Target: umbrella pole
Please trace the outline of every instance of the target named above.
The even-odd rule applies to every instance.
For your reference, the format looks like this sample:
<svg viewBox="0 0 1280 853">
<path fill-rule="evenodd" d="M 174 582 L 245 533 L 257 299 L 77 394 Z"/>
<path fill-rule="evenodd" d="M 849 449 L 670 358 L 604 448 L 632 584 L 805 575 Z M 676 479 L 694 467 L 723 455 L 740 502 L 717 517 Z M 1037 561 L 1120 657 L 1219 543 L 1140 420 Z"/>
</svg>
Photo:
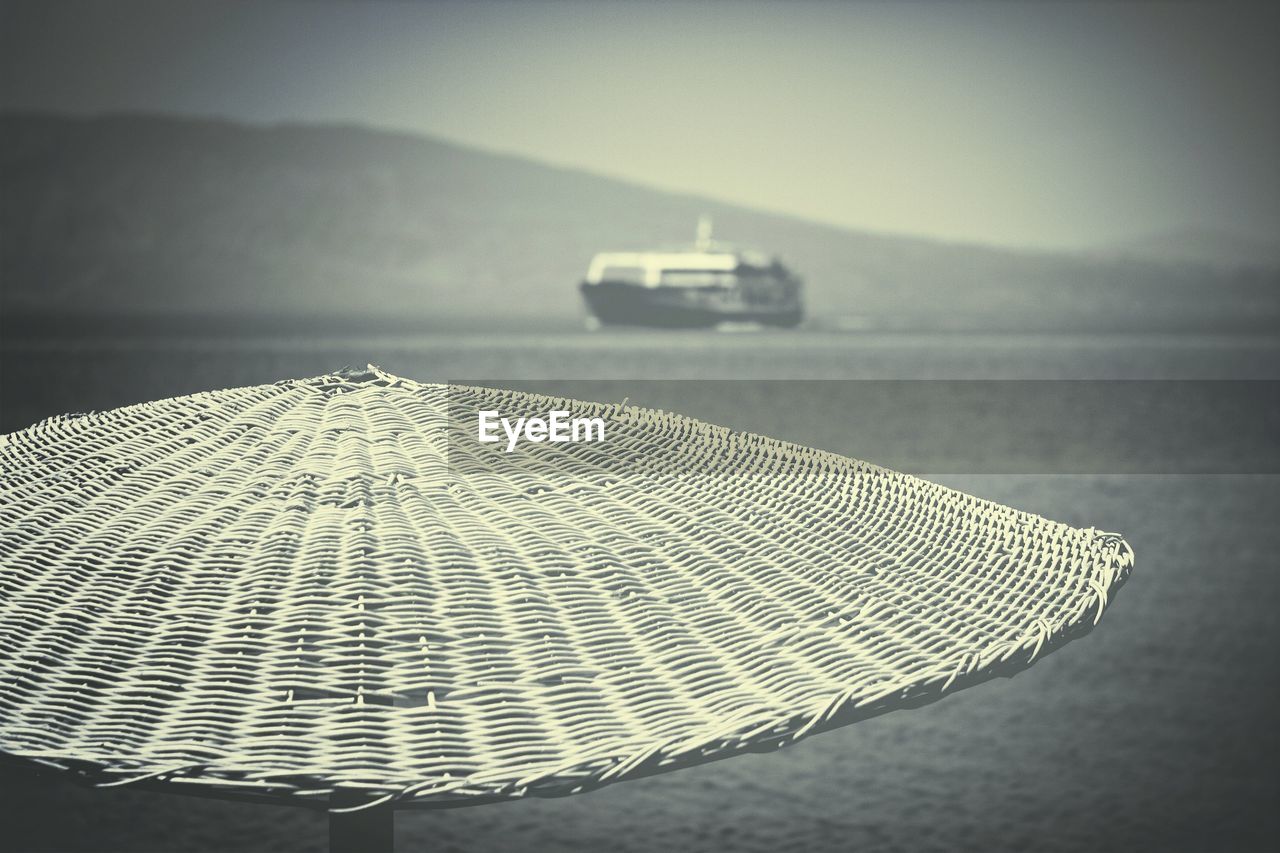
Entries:
<svg viewBox="0 0 1280 853">
<path fill-rule="evenodd" d="M 394 853 L 394 807 L 389 802 L 350 812 L 329 812 L 329 853 Z M 349 808 L 368 801 L 368 795 L 361 791 L 338 788 L 329 797 L 330 808 Z"/>
</svg>

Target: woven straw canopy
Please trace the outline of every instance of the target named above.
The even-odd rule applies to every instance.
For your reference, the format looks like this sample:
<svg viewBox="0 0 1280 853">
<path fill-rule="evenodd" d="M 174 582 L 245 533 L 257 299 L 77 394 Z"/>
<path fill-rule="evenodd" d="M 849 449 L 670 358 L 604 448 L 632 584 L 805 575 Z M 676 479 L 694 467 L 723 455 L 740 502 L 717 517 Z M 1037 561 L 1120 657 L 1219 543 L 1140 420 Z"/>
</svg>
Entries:
<svg viewBox="0 0 1280 853">
<path fill-rule="evenodd" d="M 773 749 L 834 725 L 935 698 L 995 674 L 1008 674 L 1094 624 L 1132 565 L 1132 550 L 1116 535 L 1060 524 L 865 463 L 660 412 L 478 388 L 420 384 L 374 369 L 201 394 L 95 414 L 54 418 L 0 439 L 0 752 L 114 781 L 156 780 L 220 792 L 323 798 L 335 789 L 357 789 L 407 805 L 455 805 L 528 795 L 562 794 L 750 749 Z M 475 413 L 483 408 L 514 417 L 558 408 L 607 421 L 606 441 L 505 447 L 476 441 Z"/>
</svg>

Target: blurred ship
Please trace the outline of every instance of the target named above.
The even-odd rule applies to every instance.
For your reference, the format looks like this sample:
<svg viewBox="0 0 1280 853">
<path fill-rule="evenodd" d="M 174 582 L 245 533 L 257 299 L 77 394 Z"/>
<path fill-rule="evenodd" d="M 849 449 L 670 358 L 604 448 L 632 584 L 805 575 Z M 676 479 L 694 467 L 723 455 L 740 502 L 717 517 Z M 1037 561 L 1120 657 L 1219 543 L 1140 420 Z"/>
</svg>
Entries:
<svg viewBox="0 0 1280 853">
<path fill-rule="evenodd" d="M 587 307 L 599 323 L 667 327 L 708 327 L 723 324 L 756 323 L 769 326 L 794 327 L 802 320 L 801 281 L 775 257 L 712 240 L 710 219 L 704 216 L 699 222 L 696 242 L 691 246 L 645 252 L 606 252 L 595 255 L 580 289 Z"/>
</svg>

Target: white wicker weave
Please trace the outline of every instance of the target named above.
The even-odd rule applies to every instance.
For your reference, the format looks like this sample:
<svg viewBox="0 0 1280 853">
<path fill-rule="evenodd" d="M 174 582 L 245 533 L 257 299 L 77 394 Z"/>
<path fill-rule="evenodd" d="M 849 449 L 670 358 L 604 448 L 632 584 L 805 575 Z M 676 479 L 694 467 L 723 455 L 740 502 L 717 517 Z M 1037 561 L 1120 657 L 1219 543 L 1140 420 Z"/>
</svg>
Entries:
<svg viewBox="0 0 1280 853">
<path fill-rule="evenodd" d="M 514 392 L 413 382 L 370 370 L 201 394 L 89 415 L 54 418 L 0 439 L 0 751 L 115 781 L 156 780 L 222 791 L 323 798 L 336 786 L 358 787 L 405 805 L 454 805 L 527 795 L 561 794 L 749 749 L 773 749 L 825 728 L 938 696 L 998 673 L 1010 673 L 1094 623 L 1132 566 L 1132 551 L 1118 536 L 1060 524 L 858 461 L 651 410 L 547 399 Z M 449 420 L 482 408 L 520 415 L 560 408 L 608 419 L 605 443 L 526 446 L 513 455 L 474 440 L 474 421 Z"/>
</svg>

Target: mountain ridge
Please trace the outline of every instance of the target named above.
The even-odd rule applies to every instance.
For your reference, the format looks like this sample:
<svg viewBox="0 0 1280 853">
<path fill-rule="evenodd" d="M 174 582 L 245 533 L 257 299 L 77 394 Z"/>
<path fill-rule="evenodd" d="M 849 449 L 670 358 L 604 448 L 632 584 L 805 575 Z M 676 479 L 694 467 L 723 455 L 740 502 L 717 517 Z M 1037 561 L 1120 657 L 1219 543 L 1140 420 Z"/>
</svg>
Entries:
<svg viewBox="0 0 1280 853">
<path fill-rule="evenodd" d="M 1169 264 L 1194 263 L 1221 269 L 1245 268 L 1274 269 L 1280 266 L 1280 241 L 1264 239 L 1258 236 L 1233 232 L 1218 228 L 1188 226 L 1149 234 L 1103 247 L 1096 252 L 1101 256 L 1115 258 L 1130 258 Z"/>
<path fill-rule="evenodd" d="M 719 237 L 779 253 L 807 279 L 807 299 L 813 324 L 876 328 L 1074 329 L 1115 328 L 1273 330 L 1280 320 L 1280 274 L 1272 270 L 1004 248 L 860 231 L 653 188 L 614 178 L 405 132 L 326 123 L 248 125 L 233 121 L 130 113 L 78 118 L 38 113 L 0 113 L 0 270 L 4 280 L 0 303 L 9 322 L 51 316 L 333 318 L 429 323 L 464 317 L 560 324 L 576 322 L 581 313 L 575 286 L 594 251 L 687 240 L 700 213 L 713 215 Z"/>
</svg>

